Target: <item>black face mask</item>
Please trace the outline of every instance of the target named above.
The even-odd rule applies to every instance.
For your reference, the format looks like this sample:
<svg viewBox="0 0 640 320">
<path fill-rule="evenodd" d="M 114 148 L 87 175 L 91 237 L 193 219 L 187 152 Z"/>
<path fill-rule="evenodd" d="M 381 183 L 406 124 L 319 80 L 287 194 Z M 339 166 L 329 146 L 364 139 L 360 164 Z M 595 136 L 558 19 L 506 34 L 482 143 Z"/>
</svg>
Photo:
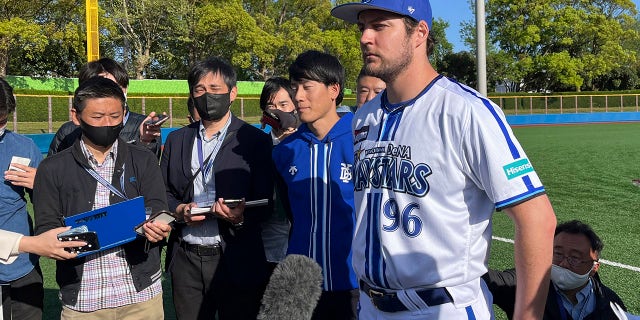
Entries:
<svg viewBox="0 0 640 320">
<path fill-rule="evenodd" d="M 200 116 L 203 120 L 210 121 L 216 121 L 221 119 L 227 113 L 229 109 L 231 104 L 230 97 L 230 92 L 223 94 L 216 94 L 206 93 L 198 97 L 194 97 L 194 104 L 197 111 Z"/>
<path fill-rule="evenodd" d="M 89 125 L 84 122 L 80 120 L 80 125 L 83 135 L 89 140 L 93 143 L 99 146 L 104 147 L 109 147 L 115 142 L 124 126 L 123 123 L 113 126 L 102 126 L 98 127 Z"/>
</svg>

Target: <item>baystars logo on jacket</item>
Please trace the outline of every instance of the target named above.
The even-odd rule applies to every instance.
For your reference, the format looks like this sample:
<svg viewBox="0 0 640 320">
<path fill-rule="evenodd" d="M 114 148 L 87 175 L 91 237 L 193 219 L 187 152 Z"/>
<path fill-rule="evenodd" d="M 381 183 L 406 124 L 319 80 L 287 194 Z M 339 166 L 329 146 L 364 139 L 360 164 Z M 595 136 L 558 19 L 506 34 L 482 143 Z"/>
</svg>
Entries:
<svg viewBox="0 0 640 320">
<path fill-rule="evenodd" d="M 341 169 L 340 180 L 344 182 L 345 183 L 349 183 L 350 180 L 351 182 L 352 176 L 352 172 L 351 167 L 352 169 L 352 164 L 341 163 Z"/>
</svg>

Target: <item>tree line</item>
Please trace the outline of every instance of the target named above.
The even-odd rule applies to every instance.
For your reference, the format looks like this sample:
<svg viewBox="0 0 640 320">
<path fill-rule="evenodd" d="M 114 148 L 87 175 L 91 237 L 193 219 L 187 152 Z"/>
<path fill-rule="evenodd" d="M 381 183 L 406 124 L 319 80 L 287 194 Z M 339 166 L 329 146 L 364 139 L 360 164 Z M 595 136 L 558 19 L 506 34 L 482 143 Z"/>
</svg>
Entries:
<svg viewBox="0 0 640 320">
<path fill-rule="evenodd" d="M 239 80 L 263 81 L 273 76 L 287 75 L 287 67 L 301 52 L 311 49 L 321 50 L 337 56 L 345 67 L 348 87 L 352 87 L 362 64 L 357 26 L 347 24 L 330 16 L 330 8 L 348 0 L 99 0 L 100 54 L 121 62 L 135 79 L 185 79 L 190 65 L 209 56 L 222 56 L 237 68 Z M 487 2 L 488 82 L 491 91 L 497 84 L 513 91 L 565 91 L 634 89 L 640 86 L 640 65 L 638 57 L 640 50 L 640 27 L 635 6 L 630 0 L 493 0 Z M 85 0 L 36 0 L 26 1 L 0 0 L 0 74 L 53 77 L 75 77 L 79 69 L 86 61 Z M 449 22 L 436 18 L 433 23 L 433 33 L 438 42 L 430 59 L 440 72 L 475 87 L 475 50 L 455 52 L 444 34 Z M 466 21 L 461 36 L 470 48 L 475 48 L 475 21 Z M 475 0 L 468 0 L 470 10 L 475 9 Z"/>
</svg>

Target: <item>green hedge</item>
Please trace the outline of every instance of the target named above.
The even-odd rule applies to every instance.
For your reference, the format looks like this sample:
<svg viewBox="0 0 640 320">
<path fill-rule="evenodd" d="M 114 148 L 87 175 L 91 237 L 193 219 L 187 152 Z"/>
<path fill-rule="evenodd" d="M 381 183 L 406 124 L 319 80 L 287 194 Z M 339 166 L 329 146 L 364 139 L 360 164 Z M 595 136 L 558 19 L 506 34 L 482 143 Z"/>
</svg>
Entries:
<svg viewBox="0 0 640 320">
<path fill-rule="evenodd" d="M 130 109 L 135 112 L 147 114 L 152 111 L 161 112 L 165 112 L 176 118 L 186 119 L 188 113 L 186 105 L 188 96 L 184 96 L 166 97 L 144 97 L 129 96 L 127 99 Z M 17 109 L 16 113 L 19 122 L 44 122 L 48 121 L 48 96 L 42 96 L 26 95 L 16 94 Z M 245 117 L 257 117 L 261 116 L 261 111 L 259 107 L 259 97 L 254 95 L 248 96 L 238 97 L 231 106 L 232 112 L 238 116 Z M 70 96 L 51 96 L 52 116 L 52 121 L 65 121 L 69 120 L 69 102 Z M 355 97 L 346 97 L 342 104 L 351 105 L 355 105 Z M 172 111 L 170 113 L 170 103 Z"/>
<path fill-rule="evenodd" d="M 131 110 L 138 113 L 148 113 L 152 111 L 169 113 L 175 118 L 186 118 L 188 114 L 186 105 L 187 101 L 187 96 L 181 97 L 128 97 L 127 101 Z M 17 94 L 16 97 L 17 107 L 16 113 L 19 122 L 33 122 L 48 121 L 48 114 L 49 98 L 46 96 L 26 96 Z M 238 116 L 243 115 L 247 117 L 262 115 L 259 106 L 259 99 L 255 97 L 239 97 L 231 106 L 232 112 Z M 51 96 L 52 121 L 67 121 L 69 118 L 69 96 Z M 171 106 L 172 112 L 169 111 Z"/>
<path fill-rule="evenodd" d="M 77 78 L 43 78 L 16 76 L 5 76 L 6 81 L 13 87 L 16 94 L 33 94 L 56 95 L 68 95 L 73 94 L 78 84 Z M 146 79 L 142 80 L 130 80 L 128 91 L 128 95 L 136 96 L 180 96 L 188 94 L 188 85 L 186 80 L 173 80 Z M 239 94 L 244 95 L 259 95 L 265 82 L 255 81 L 238 81 L 237 84 Z"/>
<path fill-rule="evenodd" d="M 12 76 L 5 76 L 6 81 L 13 86 L 17 102 L 17 117 L 19 122 L 37 122 L 48 121 L 48 114 L 49 96 L 51 96 L 51 112 L 53 121 L 68 121 L 70 104 L 69 99 L 77 86 L 77 78 L 43 78 Z M 148 79 L 146 80 L 131 80 L 128 90 L 128 103 L 132 111 L 146 114 L 152 111 L 161 112 L 166 112 L 177 119 L 183 119 L 187 117 L 186 101 L 188 94 L 188 85 L 186 80 L 166 80 Z M 262 114 L 259 105 L 259 98 L 264 82 L 237 81 L 239 96 L 231 107 L 235 115 L 246 117 L 258 117 Z M 345 98 L 345 104 L 355 105 L 355 98 Z"/>
</svg>

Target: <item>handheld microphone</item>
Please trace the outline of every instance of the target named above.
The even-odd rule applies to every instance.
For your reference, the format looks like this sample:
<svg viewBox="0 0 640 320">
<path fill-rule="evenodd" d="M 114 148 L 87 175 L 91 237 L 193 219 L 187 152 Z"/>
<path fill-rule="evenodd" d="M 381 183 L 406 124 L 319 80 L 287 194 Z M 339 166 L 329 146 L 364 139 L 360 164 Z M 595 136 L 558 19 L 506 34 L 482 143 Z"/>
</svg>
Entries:
<svg viewBox="0 0 640 320">
<path fill-rule="evenodd" d="M 322 269 L 314 260 L 306 256 L 302 255 L 291 254 L 286 256 L 284 260 L 277 265 L 269 281 L 262 299 L 262 304 L 257 319 L 264 320 L 296 320 L 311 319 L 315 308 L 322 292 Z"/>
</svg>

